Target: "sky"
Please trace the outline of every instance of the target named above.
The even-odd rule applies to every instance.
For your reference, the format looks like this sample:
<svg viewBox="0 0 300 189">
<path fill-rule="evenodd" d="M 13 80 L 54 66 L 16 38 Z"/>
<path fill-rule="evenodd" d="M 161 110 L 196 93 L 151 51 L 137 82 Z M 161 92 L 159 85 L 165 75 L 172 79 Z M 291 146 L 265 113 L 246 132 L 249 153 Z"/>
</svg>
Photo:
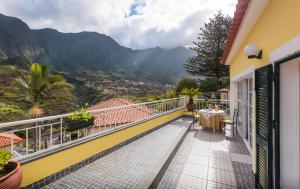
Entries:
<svg viewBox="0 0 300 189">
<path fill-rule="evenodd" d="M 121 45 L 135 49 L 142 49 L 155 47 L 170 48 L 178 46 L 190 46 L 197 36 L 203 24 L 220 9 L 225 15 L 233 16 L 237 0 L 0 0 L 0 13 L 20 18 L 33 29 L 52 28 L 62 32 L 70 32 L 93 31 L 111 36 L 114 39 Z"/>
</svg>

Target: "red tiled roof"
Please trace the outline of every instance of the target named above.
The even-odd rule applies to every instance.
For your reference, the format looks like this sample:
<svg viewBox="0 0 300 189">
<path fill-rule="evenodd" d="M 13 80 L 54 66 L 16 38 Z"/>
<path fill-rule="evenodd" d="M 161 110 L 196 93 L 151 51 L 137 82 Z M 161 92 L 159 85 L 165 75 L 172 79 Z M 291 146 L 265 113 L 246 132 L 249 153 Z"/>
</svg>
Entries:
<svg viewBox="0 0 300 189">
<path fill-rule="evenodd" d="M 241 24 L 244 17 L 249 4 L 250 0 L 238 0 L 238 2 L 236 6 L 236 12 L 235 10 L 233 21 L 230 30 L 228 34 L 228 37 L 224 52 L 222 58 L 221 63 L 224 64 L 225 64 L 231 49 L 236 37 Z"/>
<path fill-rule="evenodd" d="M 119 106 L 130 105 L 130 104 L 134 104 L 134 102 L 133 101 L 129 99 L 119 98 L 113 98 L 108 100 L 107 100 L 91 106 L 87 109 L 91 110 L 102 109 L 107 108 Z"/>
<path fill-rule="evenodd" d="M 12 134 L 0 133 L 0 147 L 3 147 L 11 145 L 11 138 L 13 138 L 13 143 L 15 144 L 20 143 L 24 140 L 23 139 L 14 134 Z"/>
<path fill-rule="evenodd" d="M 152 114 L 154 114 L 155 110 L 149 108 L 143 105 L 138 106 L 129 107 L 113 109 L 93 113 L 95 119 L 94 122 L 94 126 L 116 125 L 127 123 L 135 121 L 140 120 Z M 132 100 L 120 98 L 115 98 L 102 102 L 101 102 L 88 108 L 88 110 L 104 109 L 107 108 L 122 106 L 135 104 Z"/>
</svg>

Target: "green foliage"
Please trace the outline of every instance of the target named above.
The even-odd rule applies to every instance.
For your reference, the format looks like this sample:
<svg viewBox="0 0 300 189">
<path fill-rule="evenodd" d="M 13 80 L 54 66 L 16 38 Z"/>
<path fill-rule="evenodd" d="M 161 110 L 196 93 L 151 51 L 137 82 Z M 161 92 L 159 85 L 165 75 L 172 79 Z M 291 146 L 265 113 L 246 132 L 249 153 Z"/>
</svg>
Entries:
<svg viewBox="0 0 300 189">
<path fill-rule="evenodd" d="M 147 101 L 154 101 L 163 99 L 162 96 L 158 95 L 149 95 L 145 98 L 147 98 Z"/>
<path fill-rule="evenodd" d="M 197 89 L 193 88 L 187 88 L 183 89 L 180 93 L 182 95 L 186 95 L 190 97 L 189 102 L 189 104 L 193 104 L 193 97 L 197 95 L 200 95 L 201 93 L 197 87 Z"/>
<path fill-rule="evenodd" d="M 207 78 L 207 79 L 200 82 L 200 90 L 206 94 L 207 95 L 208 93 L 217 92 L 218 90 L 221 86 L 219 80 L 216 78 Z"/>
<path fill-rule="evenodd" d="M 180 94 L 182 95 L 186 95 L 190 97 L 197 96 L 195 95 L 200 95 L 201 93 L 199 90 L 199 89 L 192 88 L 188 89 L 190 88 L 186 88 L 182 90 Z"/>
<path fill-rule="evenodd" d="M 15 94 L 21 97 L 23 101 L 28 102 L 30 105 L 29 116 L 33 117 L 37 117 L 44 113 L 50 114 L 53 112 L 57 114 L 58 113 L 64 112 L 69 110 L 69 108 L 72 108 L 72 102 L 74 101 L 74 97 L 71 93 L 74 87 L 65 80 L 62 76 L 58 75 L 54 75 L 50 74 L 46 65 L 34 63 L 31 66 L 29 71 L 24 71 L 13 65 L 12 70 L 16 73 L 18 77 L 16 78 L 13 86 Z"/>
<path fill-rule="evenodd" d="M 72 121 L 88 121 L 92 119 L 93 117 L 91 113 L 86 111 L 85 109 L 81 109 L 81 110 L 73 112 L 72 115 L 69 116 L 69 120 Z"/>
<path fill-rule="evenodd" d="M 30 67 L 31 63 L 29 59 L 24 56 L 20 55 L 22 56 L 18 56 L 11 58 L 9 58 L 5 60 L 0 63 L 2 65 L 11 65 L 16 66 L 23 69 L 28 69 Z"/>
<path fill-rule="evenodd" d="M 84 82 L 77 79 L 76 78 L 77 76 L 81 74 L 82 73 L 71 74 L 61 73 L 64 78 L 70 83 L 73 85 L 74 85 L 74 90 L 72 90 L 72 95 L 73 93 L 77 100 L 76 103 L 78 107 L 80 107 L 84 106 L 86 104 L 94 104 L 107 99 L 112 98 L 112 95 L 110 94 L 102 94 L 98 92 L 95 88 L 86 86 Z M 100 74 L 102 73 L 100 71 L 96 71 Z"/>
<path fill-rule="evenodd" d="M 194 88 L 198 88 L 198 84 L 197 80 L 189 78 L 183 78 L 179 80 L 178 80 L 176 84 L 176 93 L 179 94 L 182 90 L 186 88 L 189 89 Z"/>
<path fill-rule="evenodd" d="M 189 58 L 187 62 L 184 65 L 185 70 L 192 75 L 199 75 L 203 76 L 220 78 L 226 76 L 224 77 L 228 77 L 229 73 L 228 67 L 220 63 L 222 57 L 226 42 L 228 29 L 230 28 L 232 20 L 230 16 L 224 16 L 220 10 L 213 18 L 210 18 L 208 23 L 205 23 L 203 28 L 200 28 L 200 33 L 197 38 L 199 40 L 193 43 L 196 45 L 190 49 L 194 50 L 197 54 L 197 55 Z M 226 26 L 226 30 L 222 30 L 222 26 Z"/>
<path fill-rule="evenodd" d="M 12 156 L 13 158 L 13 153 L 12 155 L 9 151 L 5 150 L 0 150 L 0 172 L 3 172 L 4 171 L 4 167 L 8 164 L 9 160 L 11 160 Z"/>
<path fill-rule="evenodd" d="M 173 89 L 167 89 L 165 92 L 164 96 L 166 99 L 175 98 L 177 97 L 176 91 Z"/>
<path fill-rule="evenodd" d="M 5 103 L 1 103 L 0 101 L 0 122 L 16 120 L 17 119 L 25 116 L 25 111 L 16 106 L 10 105 Z"/>
</svg>

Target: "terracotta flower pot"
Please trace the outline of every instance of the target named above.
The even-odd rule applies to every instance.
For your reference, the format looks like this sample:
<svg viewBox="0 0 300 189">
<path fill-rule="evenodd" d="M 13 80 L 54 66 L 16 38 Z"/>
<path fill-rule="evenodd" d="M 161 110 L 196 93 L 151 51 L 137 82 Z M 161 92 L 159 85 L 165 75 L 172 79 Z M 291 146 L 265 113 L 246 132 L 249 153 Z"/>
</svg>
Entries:
<svg viewBox="0 0 300 189">
<path fill-rule="evenodd" d="M 3 175 L 0 179 L 0 189 L 17 189 L 21 185 L 22 177 L 23 176 L 22 171 L 20 168 L 20 163 L 16 162 L 9 162 L 6 167 L 6 170 L 9 170 L 10 172 L 4 176 Z"/>
<path fill-rule="evenodd" d="M 187 110 L 190 111 L 194 111 L 194 104 L 190 104 L 190 103 L 186 105 Z"/>
</svg>

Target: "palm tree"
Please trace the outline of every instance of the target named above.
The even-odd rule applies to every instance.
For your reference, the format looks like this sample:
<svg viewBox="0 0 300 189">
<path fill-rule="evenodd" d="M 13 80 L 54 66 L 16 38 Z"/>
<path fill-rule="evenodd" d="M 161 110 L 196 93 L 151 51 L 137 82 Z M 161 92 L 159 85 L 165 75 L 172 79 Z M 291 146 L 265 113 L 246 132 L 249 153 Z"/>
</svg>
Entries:
<svg viewBox="0 0 300 189">
<path fill-rule="evenodd" d="M 200 89 L 190 88 L 186 88 L 182 90 L 180 94 L 182 95 L 186 95 L 190 97 L 189 102 L 189 104 L 193 104 L 193 96 L 199 95 L 202 93 L 198 90 Z"/>
<path fill-rule="evenodd" d="M 18 92 L 18 96 L 30 104 L 30 107 L 28 111 L 28 116 L 36 118 L 42 115 L 46 112 L 52 112 L 48 110 L 57 110 L 57 107 L 64 105 L 64 107 L 68 107 L 74 98 L 71 91 L 74 87 L 65 80 L 62 76 L 58 75 L 54 75 L 50 74 L 46 65 L 36 64 L 38 63 L 33 63 L 28 71 L 21 70 L 14 66 L 13 69 L 18 76 L 15 80 L 15 87 Z M 33 136 L 34 142 L 34 149 L 36 152 L 37 146 L 37 138 L 38 128 Z"/>
<path fill-rule="evenodd" d="M 48 111 L 47 108 L 52 109 L 59 105 L 71 103 L 75 99 L 71 93 L 74 87 L 70 84 L 66 82 L 66 81 L 62 76 L 58 75 L 52 75 L 48 73 L 48 66 L 35 63 L 31 65 L 31 66 L 29 71 L 25 71 L 21 70 L 16 67 L 12 68 L 19 77 L 15 81 L 15 88 L 24 93 L 25 101 L 30 103 L 30 108 L 27 114 L 31 117 L 38 117 L 42 115 Z"/>
</svg>

